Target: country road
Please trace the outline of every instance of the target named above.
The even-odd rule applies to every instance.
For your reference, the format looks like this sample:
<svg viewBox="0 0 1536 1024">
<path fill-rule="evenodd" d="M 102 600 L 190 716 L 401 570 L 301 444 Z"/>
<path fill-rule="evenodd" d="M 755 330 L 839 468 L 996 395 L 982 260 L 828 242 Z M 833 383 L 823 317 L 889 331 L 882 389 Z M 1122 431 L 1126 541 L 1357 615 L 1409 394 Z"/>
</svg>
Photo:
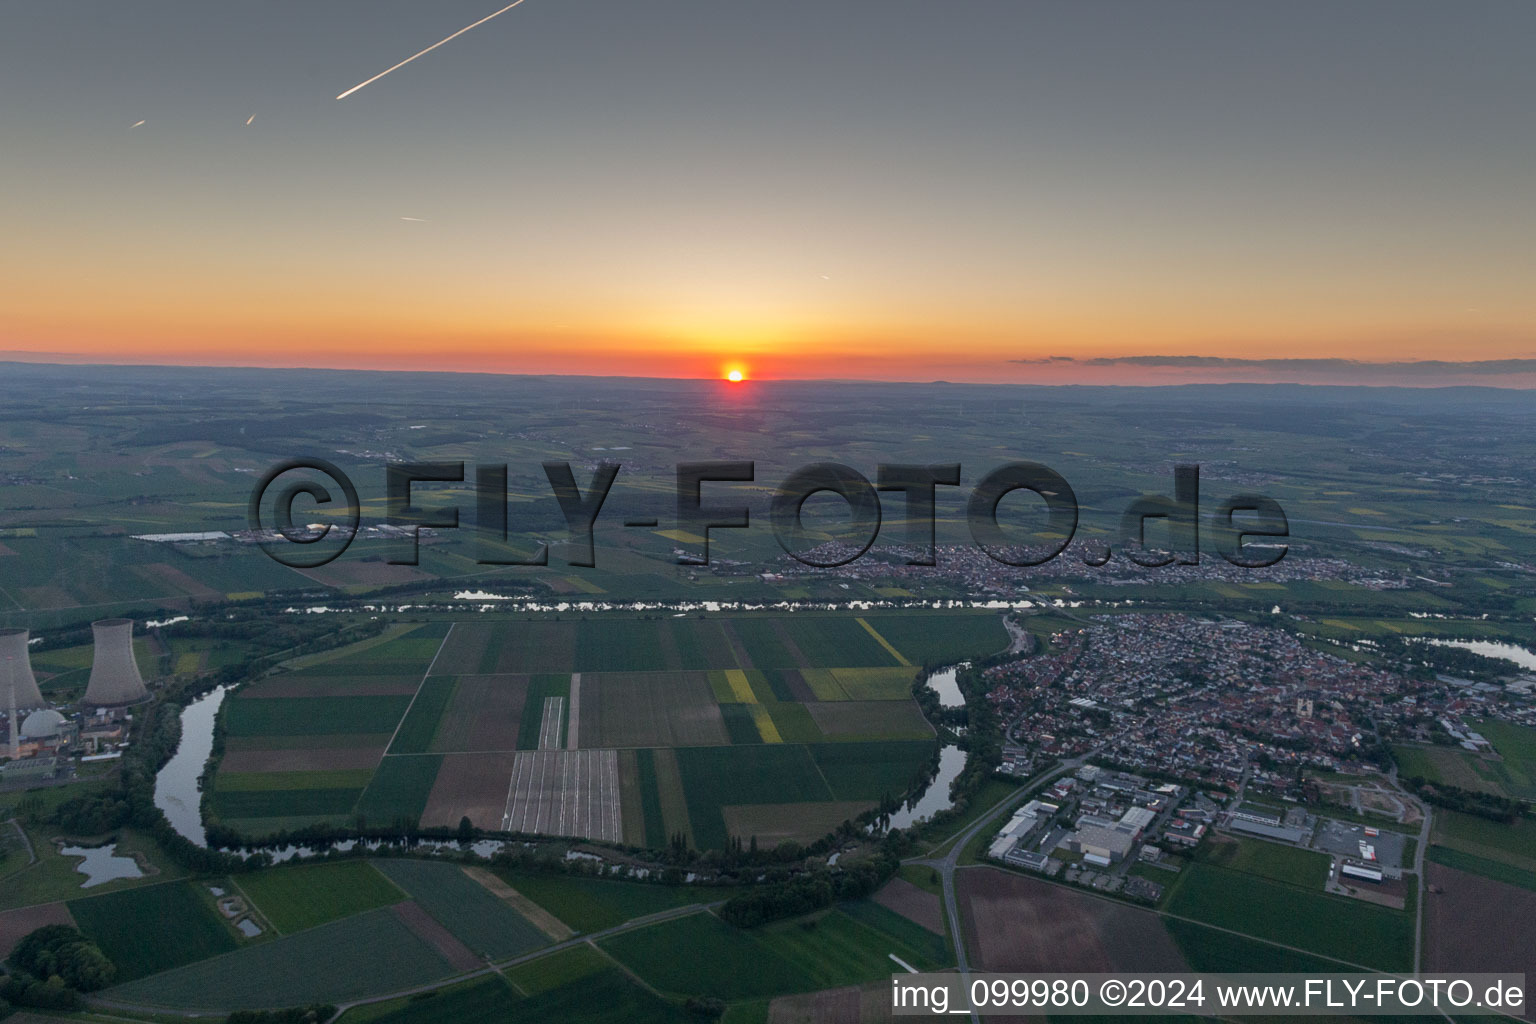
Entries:
<svg viewBox="0 0 1536 1024">
<path fill-rule="evenodd" d="M 945 914 L 953 941 L 957 968 L 964 978 L 970 971 L 956 895 L 954 875 L 962 851 L 974 838 L 999 816 L 1041 789 L 1064 773 L 1075 771 L 1093 752 L 1063 762 L 1051 771 L 1028 783 L 995 804 L 950 841 L 948 851 L 942 858 L 912 858 L 905 862 L 933 868 L 939 872 L 941 879 Z M 972 1022 L 979 1022 L 978 1015 L 972 1012 Z"/>
</svg>

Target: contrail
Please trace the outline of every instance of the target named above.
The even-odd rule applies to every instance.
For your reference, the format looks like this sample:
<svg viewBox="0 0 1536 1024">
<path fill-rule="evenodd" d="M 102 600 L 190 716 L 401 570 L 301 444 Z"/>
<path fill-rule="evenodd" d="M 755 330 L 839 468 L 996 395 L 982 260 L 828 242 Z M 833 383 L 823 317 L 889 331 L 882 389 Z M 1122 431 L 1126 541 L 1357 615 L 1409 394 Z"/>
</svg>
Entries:
<svg viewBox="0 0 1536 1024">
<path fill-rule="evenodd" d="M 135 128 L 145 125 L 148 122 L 145 120 L 140 120 L 130 127 Z"/>
<path fill-rule="evenodd" d="M 345 91 L 336 97 L 337 101 L 343 99 L 443 45 L 521 4 L 524 0 L 514 0 L 514 2 L 475 22 L 459 30 L 380 73 Z"/>
<path fill-rule="evenodd" d="M 245 123 L 249 127 L 253 122 L 256 115 L 252 114 Z"/>
</svg>

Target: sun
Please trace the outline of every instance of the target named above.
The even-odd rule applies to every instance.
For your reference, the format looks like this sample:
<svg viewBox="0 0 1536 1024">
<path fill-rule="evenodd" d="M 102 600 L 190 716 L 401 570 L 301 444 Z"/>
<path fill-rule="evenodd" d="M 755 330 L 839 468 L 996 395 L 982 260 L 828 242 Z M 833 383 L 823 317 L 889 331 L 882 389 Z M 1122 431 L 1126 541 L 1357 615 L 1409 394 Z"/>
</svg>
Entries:
<svg viewBox="0 0 1536 1024">
<path fill-rule="evenodd" d="M 726 379 L 732 382 L 741 382 L 744 378 L 742 371 L 738 369 L 732 369 L 726 374 Z"/>
</svg>

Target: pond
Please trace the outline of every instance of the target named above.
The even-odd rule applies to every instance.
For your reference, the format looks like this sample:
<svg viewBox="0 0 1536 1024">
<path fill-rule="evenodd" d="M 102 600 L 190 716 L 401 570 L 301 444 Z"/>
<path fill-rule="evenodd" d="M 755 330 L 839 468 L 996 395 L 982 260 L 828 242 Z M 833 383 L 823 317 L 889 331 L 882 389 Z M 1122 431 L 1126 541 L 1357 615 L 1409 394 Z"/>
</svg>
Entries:
<svg viewBox="0 0 1536 1024">
<path fill-rule="evenodd" d="M 115 843 L 98 847 L 62 846 L 60 851 L 64 856 L 82 858 L 75 870 L 87 877 L 80 888 L 89 888 L 119 879 L 144 878 L 144 873 L 134 858 L 115 854 Z"/>
</svg>

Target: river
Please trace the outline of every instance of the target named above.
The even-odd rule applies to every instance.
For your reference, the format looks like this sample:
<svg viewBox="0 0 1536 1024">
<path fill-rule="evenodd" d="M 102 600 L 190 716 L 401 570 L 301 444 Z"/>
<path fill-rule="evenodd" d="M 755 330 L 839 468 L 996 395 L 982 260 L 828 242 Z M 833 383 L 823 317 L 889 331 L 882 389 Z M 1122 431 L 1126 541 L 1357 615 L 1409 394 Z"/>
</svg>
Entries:
<svg viewBox="0 0 1536 1024">
<path fill-rule="evenodd" d="M 154 797 L 156 806 L 164 813 L 176 831 L 200 847 L 206 847 L 206 833 L 200 816 L 200 793 L 198 782 L 212 752 L 215 717 L 227 693 L 227 687 L 219 687 L 191 702 L 181 713 L 181 737 L 176 753 L 157 774 Z"/>
</svg>

